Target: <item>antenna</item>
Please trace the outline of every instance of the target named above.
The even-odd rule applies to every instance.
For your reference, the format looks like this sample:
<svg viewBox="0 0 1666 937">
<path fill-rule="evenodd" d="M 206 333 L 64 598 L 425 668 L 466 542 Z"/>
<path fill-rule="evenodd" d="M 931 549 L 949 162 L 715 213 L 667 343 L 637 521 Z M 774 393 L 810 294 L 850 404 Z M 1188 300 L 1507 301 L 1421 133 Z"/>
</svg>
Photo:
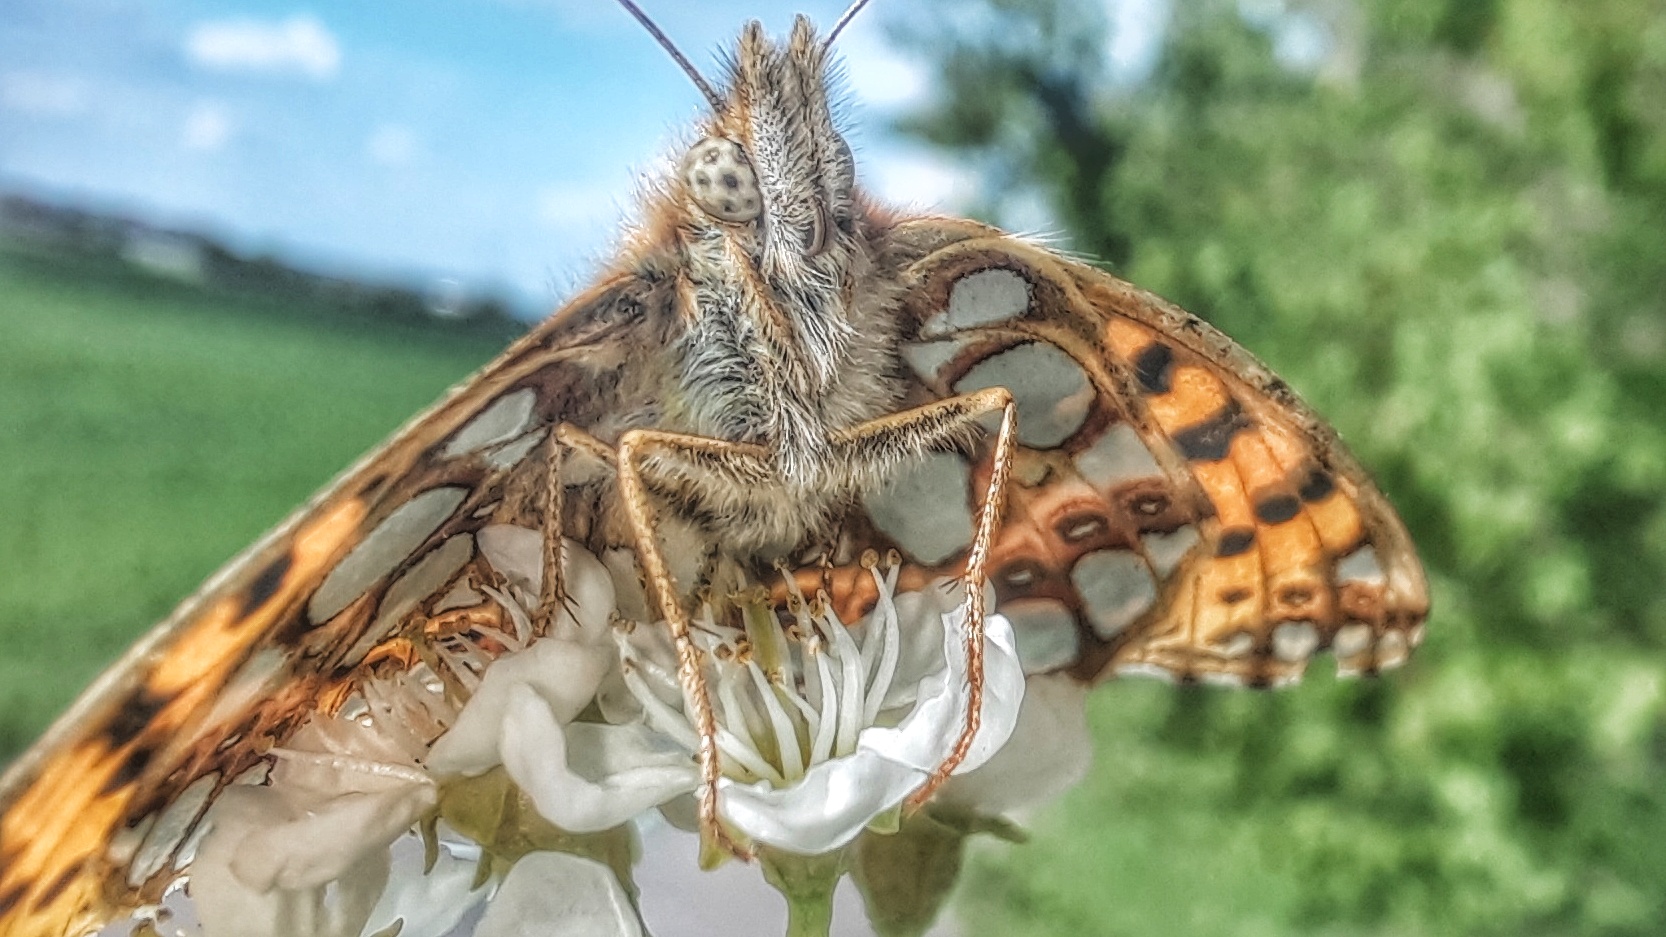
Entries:
<svg viewBox="0 0 1666 937">
<path fill-rule="evenodd" d="M 829 32 L 824 44 L 824 48 L 830 48 L 839 34 L 867 4 L 870 0 L 855 0 L 851 4 L 835 23 Z"/>
<path fill-rule="evenodd" d="M 689 76 L 711 105 L 715 111 L 721 113 L 724 108 L 723 100 L 692 64 L 648 15 L 631 0 L 617 0 L 620 4 L 637 20 Z"/>
</svg>

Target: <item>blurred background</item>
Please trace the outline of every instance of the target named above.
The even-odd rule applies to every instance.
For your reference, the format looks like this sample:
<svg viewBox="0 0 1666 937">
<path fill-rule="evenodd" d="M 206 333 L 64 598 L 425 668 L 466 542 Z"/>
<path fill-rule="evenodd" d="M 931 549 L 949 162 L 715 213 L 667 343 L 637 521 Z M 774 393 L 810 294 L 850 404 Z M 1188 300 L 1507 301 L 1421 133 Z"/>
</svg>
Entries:
<svg viewBox="0 0 1666 937">
<path fill-rule="evenodd" d="M 1408 668 L 1378 682 L 1339 682 L 1319 664 L 1300 687 L 1274 695 L 1114 682 L 1092 699 L 1099 767 L 1083 786 L 1034 820 L 1033 843 L 978 850 L 958 904 L 968 934 L 1648 935 L 1666 931 L 1666 2 L 1640 0 L 878 0 L 841 43 L 852 93 L 848 118 L 865 182 L 886 198 L 973 215 L 1050 238 L 1214 321 L 1277 370 L 1333 421 L 1402 511 L 1430 568 L 1435 603 L 1427 644 Z M 4 0 L 0 8 L 0 715 L 0 758 L 16 753 L 92 676 L 220 563 L 589 275 L 645 170 L 700 108 L 698 94 L 626 16 L 605 0 L 355 0 L 308 7 L 277 0 Z M 798 8 L 829 24 L 840 3 L 721 0 L 652 10 L 700 65 L 749 16 L 783 31 Z"/>
</svg>

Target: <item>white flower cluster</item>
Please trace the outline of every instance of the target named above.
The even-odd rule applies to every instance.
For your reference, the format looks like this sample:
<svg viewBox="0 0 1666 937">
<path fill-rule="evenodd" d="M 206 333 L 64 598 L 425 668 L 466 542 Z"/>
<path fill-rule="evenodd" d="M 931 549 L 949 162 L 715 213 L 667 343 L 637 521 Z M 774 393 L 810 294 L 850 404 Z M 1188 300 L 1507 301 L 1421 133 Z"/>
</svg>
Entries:
<svg viewBox="0 0 1666 937">
<path fill-rule="evenodd" d="M 217 800 L 191 870 L 190 890 L 205 937 L 286 937 L 292 935 L 442 937 L 473 913 L 477 936 L 558 932 L 586 937 L 635 937 L 643 932 L 632 885 L 617 868 L 573 850 L 518 850 L 511 864 L 491 859 L 492 843 L 474 843 L 432 819 L 449 785 L 501 770 L 552 828 L 573 837 L 614 832 L 655 807 L 671 818 L 684 816 L 699 779 L 694 753 L 698 742 L 676 679 L 674 651 L 664 625 L 621 621 L 609 569 L 574 542 L 564 542 L 564 580 L 571 600 L 547 635 L 492 660 L 461 710 L 447 704 L 442 685 L 422 668 L 364 686 L 354 709 L 312 720 L 280 750 L 264 783 L 233 785 Z M 849 626 L 817 603 L 795 596 L 785 628 L 763 601 L 742 610 L 745 629 L 723 628 L 708 613 L 695 627 L 719 719 L 719 812 L 734 834 L 783 856 L 833 855 L 868 830 L 894 828 L 896 812 L 951 753 L 969 701 L 959 607 L 948 584 L 898 595 L 894 570 L 874 570 L 879 605 L 862 621 Z M 987 619 L 982 723 L 968 756 L 937 800 L 987 817 L 1008 813 L 1062 792 L 1086 771 L 1088 750 L 1081 689 L 1064 677 L 1025 676 L 1009 623 L 997 614 Z M 491 593 L 523 633 L 542 577 L 539 532 L 501 525 L 480 532 L 481 552 L 508 585 Z M 424 819 L 428 821 L 428 861 L 389 848 Z"/>
</svg>

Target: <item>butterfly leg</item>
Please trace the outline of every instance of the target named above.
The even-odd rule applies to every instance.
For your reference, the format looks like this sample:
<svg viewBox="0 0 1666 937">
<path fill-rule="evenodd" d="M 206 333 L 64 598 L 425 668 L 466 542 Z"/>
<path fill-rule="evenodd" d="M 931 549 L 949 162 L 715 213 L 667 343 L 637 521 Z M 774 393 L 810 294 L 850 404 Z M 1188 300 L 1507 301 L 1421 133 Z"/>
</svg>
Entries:
<svg viewBox="0 0 1666 937">
<path fill-rule="evenodd" d="M 723 849 L 740 858 L 750 858 L 750 852 L 730 838 L 719 820 L 717 797 L 721 770 L 717 740 L 717 721 L 701 662 L 701 653 L 692 640 L 690 620 L 678 597 L 677 587 L 655 537 L 653 507 L 643 481 L 643 472 L 663 474 L 673 482 L 680 474 L 667 471 L 673 466 L 684 471 L 725 474 L 756 482 L 771 475 L 771 457 L 765 449 L 754 445 L 654 430 L 631 430 L 622 436 L 617 453 L 619 488 L 651 595 L 672 632 L 678 660 L 678 680 L 699 740 L 697 758 L 702 780 L 697 797 L 701 831 Z"/>
<path fill-rule="evenodd" d="M 962 731 L 948 757 L 939 765 L 928 782 L 909 799 L 914 808 L 928 801 L 966 757 L 981 724 L 983 686 L 987 563 L 1005 502 L 1016 440 L 1016 407 L 1010 392 L 1000 386 L 949 398 L 853 427 L 834 436 L 834 444 L 850 452 L 859 465 L 904 455 L 921 455 L 963 435 L 975 420 L 990 414 L 1001 413 L 990 480 L 985 491 L 963 577 L 966 593 L 966 614 L 963 621 L 969 690 L 967 711 Z"/>
<path fill-rule="evenodd" d="M 554 426 L 545 441 L 546 474 L 542 500 L 542 575 L 538 609 L 534 617 L 534 632 L 540 636 L 547 635 L 561 608 L 568 602 L 565 586 L 562 559 L 563 520 L 566 480 L 562 474 L 569 454 L 578 452 L 611 467 L 616 457 L 611 446 L 572 424 L 562 423 Z"/>
</svg>

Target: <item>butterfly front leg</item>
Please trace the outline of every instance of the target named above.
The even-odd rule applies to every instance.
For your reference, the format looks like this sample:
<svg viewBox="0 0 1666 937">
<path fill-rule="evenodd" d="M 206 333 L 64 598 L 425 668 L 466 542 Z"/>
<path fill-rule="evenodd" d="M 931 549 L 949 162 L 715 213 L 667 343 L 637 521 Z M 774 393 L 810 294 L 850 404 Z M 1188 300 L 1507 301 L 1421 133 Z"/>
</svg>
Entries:
<svg viewBox="0 0 1666 937">
<path fill-rule="evenodd" d="M 665 431 L 636 429 L 623 434 L 616 454 L 620 497 L 624 505 L 651 596 L 672 631 L 678 662 L 678 678 L 698 739 L 697 759 L 702 779 L 697 796 L 699 821 L 704 837 L 738 858 L 750 859 L 752 854 L 729 835 L 720 821 L 717 802 L 721 765 L 719 760 L 717 719 L 701 662 L 701 652 L 692 641 L 690 620 L 678 597 L 679 591 L 655 536 L 653 506 L 643 482 L 643 470 L 654 471 L 656 456 L 753 483 L 772 476 L 773 457 L 761 446 Z"/>
<path fill-rule="evenodd" d="M 565 587 L 561 550 L 564 536 L 565 491 L 568 481 L 562 472 L 569 456 L 576 452 L 609 467 L 615 467 L 617 459 L 613 447 L 572 424 L 560 423 L 552 427 L 545 443 L 546 476 L 542 497 L 542 576 L 538 607 L 534 617 L 534 632 L 541 636 L 547 634 L 562 608 L 570 602 Z"/>
<path fill-rule="evenodd" d="M 952 397 L 865 423 L 834 434 L 833 441 L 853 465 L 894 463 L 899 457 L 918 456 L 962 437 L 974 422 L 989 414 L 1000 413 L 991 477 L 980 508 L 975 533 L 962 577 L 966 593 L 966 612 L 963 622 L 969 691 L 967 711 L 960 736 L 947 758 L 936 768 L 928 782 L 909 799 L 911 808 L 926 803 L 965 759 L 980 727 L 983 702 L 987 565 L 1005 501 L 1017 431 L 1017 409 L 1011 393 L 1000 386 Z"/>
</svg>

